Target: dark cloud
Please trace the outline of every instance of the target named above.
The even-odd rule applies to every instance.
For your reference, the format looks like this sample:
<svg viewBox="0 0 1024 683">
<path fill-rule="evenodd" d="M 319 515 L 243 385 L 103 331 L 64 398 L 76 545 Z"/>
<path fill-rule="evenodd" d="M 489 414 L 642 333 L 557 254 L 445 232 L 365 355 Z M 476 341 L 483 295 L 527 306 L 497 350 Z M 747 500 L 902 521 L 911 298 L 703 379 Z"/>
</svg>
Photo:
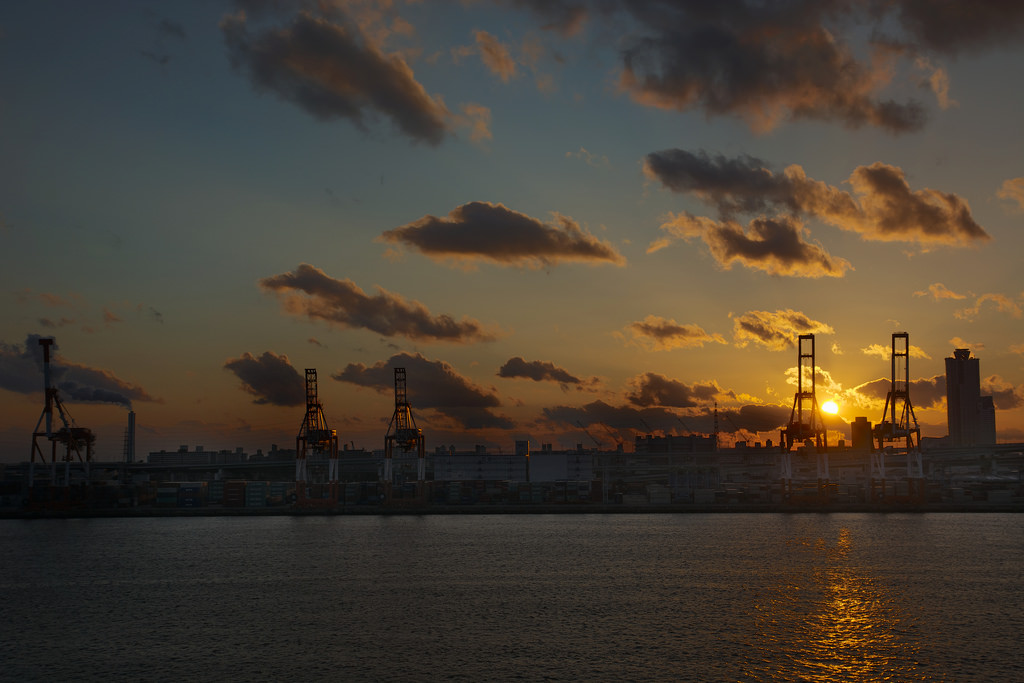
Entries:
<svg viewBox="0 0 1024 683">
<path fill-rule="evenodd" d="M 247 72 L 255 88 L 272 92 L 284 100 L 295 103 L 318 119 L 346 118 L 365 131 L 367 119 L 382 115 L 392 120 L 401 131 L 415 141 L 438 145 L 447 133 L 450 114 L 439 98 L 431 97 L 415 78 L 409 65 L 397 54 L 385 54 L 353 22 L 347 21 L 339 9 L 334 8 L 329 19 L 304 11 L 295 15 L 287 27 L 266 30 L 256 35 L 250 33 L 245 14 L 226 16 L 220 24 L 233 67 Z"/>
<path fill-rule="evenodd" d="M 716 208 L 721 218 L 729 218 L 735 214 L 775 211 L 793 216 L 811 217 L 858 234 L 865 240 L 913 242 L 962 246 L 991 239 L 972 217 L 968 203 L 957 195 L 932 189 L 911 190 L 902 169 L 879 162 L 855 168 L 848 181 L 854 192 L 849 193 L 808 177 L 800 166 L 792 165 L 780 172 L 771 171 L 763 161 L 745 155 L 732 159 L 719 155 L 673 149 L 648 154 L 644 162 L 644 173 L 675 192 L 690 193 Z M 673 233 L 695 230 L 694 223 L 699 220 L 688 216 L 680 227 L 662 226 Z"/>
<path fill-rule="evenodd" d="M 730 114 L 741 117 L 756 130 L 769 130 L 782 120 L 808 119 L 840 122 L 850 128 L 872 125 L 897 133 L 919 129 L 925 122 L 924 110 L 916 101 L 901 103 L 879 97 L 880 86 L 888 81 L 893 54 L 877 49 L 872 62 L 861 62 L 824 23 L 831 12 L 826 3 L 810 1 L 791 3 L 663 3 L 656 12 L 633 12 L 637 18 L 659 22 L 647 24 L 648 34 L 631 42 L 624 52 L 621 85 L 639 103 L 660 108 L 685 110 L 699 107 L 710 115 Z"/>
<path fill-rule="evenodd" d="M 319 320 L 349 328 L 364 328 L 386 336 L 402 336 L 423 342 L 440 341 L 463 343 L 494 340 L 494 335 L 485 331 L 477 321 L 465 318 L 458 322 L 448 315 L 433 316 L 420 302 L 409 301 L 398 295 L 379 288 L 377 295 L 369 296 L 349 279 L 339 280 L 328 276 L 323 271 L 308 264 L 301 264 L 292 272 L 264 278 L 259 283 L 263 289 L 282 294 L 285 310 L 294 315 L 305 315 L 314 320 Z M 305 292 L 306 297 L 295 292 Z"/>
<path fill-rule="evenodd" d="M 646 432 L 645 423 L 655 430 L 671 431 L 679 426 L 677 414 L 660 407 L 649 407 L 637 408 L 629 405 L 615 406 L 599 400 L 581 406 L 561 406 L 547 407 L 542 410 L 542 419 L 555 424 L 572 428 L 587 427 L 594 425 L 600 425 L 616 430 L 626 430 L 637 434 Z M 593 436 L 602 436 L 595 432 Z"/>
<path fill-rule="evenodd" d="M 713 413 L 706 409 L 695 415 L 683 412 L 676 412 L 660 406 L 651 406 L 638 408 L 627 405 L 617 407 L 600 400 L 579 407 L 561 406 L 545 408 L 542 412 L 543 419 L 562 427 L 577 428 L 582 424 L 585 429 L 597 425 L 609 428 L 631 437 L 657 430 L 666 434 L 673 433 L 693 432 L 711 435 L 715 429 Z M 778 429 L 788 423 L 791 409 L 783 406 L 759 405 L 748 405 L 740 408 L 719 411 L 719 430 L 725 432 L 732 433 L 744 430 L 751 432 L 766 432 Z M 590 432 L 595 438 L 603 435 L 599 432 Z"/>
<path fill-rule="evenodd" d="M 494 428 L 506 430 L 516 427 L 512 421 L 493 412 L 501 403 L 496 393 L 477 386 L 445 362 L 429 360 L 419 354 L 400 353 L 369 367 L 361 363 L 350 363 L 341 371 L 331 376 L 336 380 L 370 388 L 387 395 L 394 391 L 394 367 L 406 368 L 408 400 L 414 410 L 433 410 L 465 429 L 483 429 Z"/>
<path fill-rule="evenodd" d="M 807 119 L 836 122 L 848 127 L 875 126 L 894 133 L 918 130 L 927 121 L 924 107 L 910 98 L 899 102 L 884 95 L 900 62 L 919 70 L 930 52 L 951 55 L 1018 40 L 1024 32 L 1024 6 L 1005 0 L 985 0 L 979 3 L 921 0 L 897 0 L 882 3 L 857 0 L 796 0 L 788 2 L 683 0 L 655 2 L 635 0 L 518 0 L 515 4 L 532 9 L 548 26 L 573 36 L 585 25 L 594 26 L 593 40 L 606 43 L 618 36 L 622 59 L 619 85 L 642 105 L 679 110 L 703 110 L 708 116 L 727 115 L 740 117 L 756 130 L 767 130 L 782 121 Z M 860 36 L 869 36 L 864 47 Z"/>
<path fill-rule="evenodd" d="M 734 318 L 734 341 L 737 346 L 743 347 L 752 342 L 777 351 L 795 347 L 797 339 L 801 334 L 833 334 L 834 330 L 827 324 L 809 318 L 806 314 L 790 309 L 771 311 L 750 311 Z"/>
<path fill-rule="evenodd" d="M 734 397 L 733 392 L 726 392 L 714 381 L 689 385 L 653 372 L 648 372 L 631 380 L 633 389 L 626 397 L 631 404 L 643 407 L 658 406 L 664 407 L 687 408 L 707 405 L 715 401 L 719 395 Z"/>
<path fill-rule="evenodd" d="M 658 241 L 649 247 L 648 254 L 668 245 L 672 238 L 687 240 L 701 238 L 718 264 L 728 270 L 736 263 L 774 275 L 816 278 L 825 276 L 842 277 L 853 266 L 845 259 L 830 255 L 821 245 L 807 241 L 804 228 L 800 222 L 790 217 L 758 218 L 751 221 L 747 230 L 734 221 L 717 221 L 683 212 L 674 216 L 660 228 L 671 236 Z"/>
<path fill-rule="evenodd" d="M 47 328 L 57 328 L 77 324 L 76 320 L 64 317 L 63 317 L 58 320 L 54 320 L 46 317 L 37 319 L 38 324 L 42 327 Z"/>
<path fill-rule="evenodd" d="M 735 431 L 744 430 L 755 433 L 769 432 L 780 429 L 788 424 L 792 411 L 791 407 L 775 405 L 747 405 L 742 407 L 737 411 L 724 411 L 720 417 L 720 423 L 732 426 Z"/>
<path fill-rule="evenodd" d="M 406 244 L 435 259 L 485 260 L 504 265 L 549 266 L 563 261 L 606 262 L 623 265 L 626 260 L 608 243 L 600 240 L 584 230 L 571 218 L 555 213 L 555 225 L 545 223 L 499 204 L 484 202 L 470 202 L 454 209 L 445 217 L 425 216 L 409 224 L 384 232 L 381 241 Z"/>
<path fill-rule="evenodd" d="M 57 352 L 59 348 L 55 342 L 50 348 L 51 382 L 58 390 L 62 400 L 70 402 L 89 402 L 112 403 L 131 408 L 133 400 L 148 401 L 158 401 L 142 388 L 118 378 L 111 371 L 70 362 Z M 40 335 L 29 334 L 23 346 L 0 343 L 0 388 L 23 394 L 42 393 L 44 385 L 42 348 L 39 344 Z"/>
<path fill-rule="evenodd" d="M 675 348 L 702 347 L 707 342 L 726 343 L 725 339 L 719 334 L 709 334 L 702 328 L 696 325 L 680 324 L 673 320 L 652 315 L 648 315 L 644 320 L 631 323 L 626 329 L 631 332 L 635 340 L 653 350 L 670 350 Z"/>
<path fill-rule="evenodd" d="M 258 405 L 295 406 L 305 404 L 305 379 L 291 364 L 286 355 L 279 355 L 267 350 L 258 358 L 247 352 L 237 359 L 230 359 L 224 364 L 224 368 L 234 373 L 242 383 L 241 388 L 246 392 L 256 397 L 253 402 Z"/>
<path fill-rule="evenodd" d="M 1024 4 L 1010 0 L 974 0 L 968 4 L 954 0 L 902 0 L 891 5 L 898 15 L 899 22 L 911 43 L 935 52 L 953 54 L 966 50 L 979 50 L 1019 39 L 1024 30 Z"/>
<path fill-rule="evenodd" d="M 945 375 L 936 375 L 930 378 L 921 378 L 911 381 L 908 388 L 911 405 L 917 408 L 926 409 L 933 408 L 937 409 L 945 407 L 946 389 Z M 891 386 L 891 381 L 887 378 L 879 378 L 857 386 L 852 391 L 854 395 L 864 397 L 871 402 L 884 403 Z"/>
<path fill-rule="evenodd" d="M 516 356 L 510 359 L 498 370 L 498 376 L 506 378 L 524 378 L 539 382 L 544 381 L 556 382 L 562 385 L 582 385 L 583 381 L 577 377 L 547 361 L 526 361 L 521 357 Z"/>
<path fill-rule="evenodd" d="M 998 375 L 993 375 L 981 381 L 981 395 L 992 396 L 995 407 L 1000 410 L 1010 410 L 1024 405 L 1024 388 L 1016 387 Z"/>
</svg>

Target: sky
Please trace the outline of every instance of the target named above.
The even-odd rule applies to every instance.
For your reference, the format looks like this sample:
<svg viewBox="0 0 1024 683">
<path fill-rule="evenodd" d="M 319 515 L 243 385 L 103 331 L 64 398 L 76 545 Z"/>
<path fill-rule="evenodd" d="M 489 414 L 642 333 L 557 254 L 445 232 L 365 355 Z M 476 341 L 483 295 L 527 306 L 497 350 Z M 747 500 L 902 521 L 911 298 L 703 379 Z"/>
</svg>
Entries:
<svg viewBox="0 0 1024 683">
<path fill-rule="evenodd" d="M 0 10 L 0 462 L 25 461 L 44 403 L 39 337 L 54 338 L 53 382 L 76 424 L 96 432 L 98 460 L 120 459 L 129 408 L 137 413 L 137 457 L 162 450 L 293 448 L 305 413 L 305 369 L 315 367 L 325 417 L 344 445 L 381 449 L 395 403 L 393 368 L 406 367 L 409 403 L 428 445 L 510 452 L 516 439 L 562 448 L 631 446 L 635 435 L 711 432 L 716 406 L 722 443 L 777 439 L 794 405 L 800 334 L 814 334 L 817 400 L 835 400 L 839 414 L 826 417 L 831 442 L 850 437 L 848 423 L 859 415 L 880 422 L 889 385 L 892 334 L 907 332 L 911 404 L 924 436 L 946 435 L 944 359 L 967 347 L 980 362 L 983 394 L 994 396 L 998 441 L 1024 442 L 1024 230 L 1024 3 L 899 0 L 686 1 L 594 0 L 243 0 L 161 2 L 13 0 Z"/>
</svg>

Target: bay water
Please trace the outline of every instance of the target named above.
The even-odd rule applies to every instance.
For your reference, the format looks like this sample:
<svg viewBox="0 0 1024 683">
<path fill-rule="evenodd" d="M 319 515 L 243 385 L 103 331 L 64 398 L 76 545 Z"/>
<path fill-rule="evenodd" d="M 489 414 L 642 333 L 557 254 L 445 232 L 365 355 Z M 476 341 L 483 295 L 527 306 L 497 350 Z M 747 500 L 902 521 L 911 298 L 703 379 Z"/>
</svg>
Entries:
<svg viewBox="0 0 1024 683">
<path fill-rule="evenodd" d="M 0 679 L 16 681 L 507 681 L 1024 681 L 1024 516 L 1011 514 L 760 514 L 624 514 L 234 517 L 0 520 L 0 626 L 3 630 Z"/>
</svg>

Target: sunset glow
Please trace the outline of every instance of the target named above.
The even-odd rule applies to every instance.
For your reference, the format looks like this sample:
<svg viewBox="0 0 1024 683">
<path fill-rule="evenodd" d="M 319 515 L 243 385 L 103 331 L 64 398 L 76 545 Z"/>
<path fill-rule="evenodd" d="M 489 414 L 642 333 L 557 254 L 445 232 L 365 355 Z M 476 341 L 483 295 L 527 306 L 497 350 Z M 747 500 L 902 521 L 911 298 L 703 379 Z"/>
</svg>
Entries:
<svg viewBox="0 0 1024 683">
<path fill-rule="evenodd" d="M 869 14 L 860 3 L 653 3 L 613 1 L 428 3 L 219 0 L 124 7 L 124 3 L 14 0 L 0 5 L 0 76 L 5 84 L 0 123 L 0 302 L 0 461 L 23 461 L 45 401 L 38 338 L 54 337 L 55 382 L 77 423 L 95 431 L 97 459 L 120 458 L 129 407 L 137 413 L 138 453 L 201 445 L 209 449 L 293 447 L 305 409 L 304 370 L 316 368 L 326 421 L 348 445 L 380 450 L 394 406 L 393 368 L 407 368 L 409 404 L 429 448 L 512 450 L 514 442 L 631 450 L 637 436 L 721 432 L 723 444 L 775 440 L 789 419 L 797 386 L 797 336 L 816 335 L 815 383 L 833 434 L 846 439 L 857 416 L 880 421 L 890 380 L 891 334 L 909 333 L 911 402 L 924 437 L 946 436 L 944 358 L 965 347 L 981 362 L 982 394 L 993 398 L 999 442 L 1024 441 L 1024 288 L 1020 273 L 1024 212 L 1024 93 L 1008 75 L 1024 70 L 1024 14 L 995 2 L 972 7 L 969 31 L 927 3 L 887 2 Z"/>
</svg>

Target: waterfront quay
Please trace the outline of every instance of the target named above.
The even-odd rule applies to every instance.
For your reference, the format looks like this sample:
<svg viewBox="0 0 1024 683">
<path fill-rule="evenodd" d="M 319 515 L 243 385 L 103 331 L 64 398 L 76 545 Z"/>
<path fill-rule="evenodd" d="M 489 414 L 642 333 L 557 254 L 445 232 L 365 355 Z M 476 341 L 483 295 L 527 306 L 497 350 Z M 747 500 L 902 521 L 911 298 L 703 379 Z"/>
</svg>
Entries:
<svg viewBox="0 0 1024 683">
<path fill-rule="evenodd" d="M 285 452 L 275 452 L 283 457 L 200 463 L 58 463 L 54 466 L 24 463 L 4 466 L 0 490 L 0 514 L 7 517 L 136 515 L 562 513 L 755 511 L 1024 510 L 1024 444 L 1002 444 L 972 449 L 934 448 L 918 454 L 839 447 L 822 452 L 806 447 L 788 454 L 790 479 L 780 479 L 780 452 L 774 448 L 756 446 L 685 452 L 576 450 L 494 455 L 481 449 L 462 454 L 440 448 L 427 458 L 426 481 L 414 481 L 415 456 L 395 456 L 392 481 L 381 481 L 383 453 L 348 450 L 340 460 L 340 480 L 333 485 L 325 480 L 326 463 L 312 457 L 307 482 L 295 482 L 295 461 Z"/>
</svg>

